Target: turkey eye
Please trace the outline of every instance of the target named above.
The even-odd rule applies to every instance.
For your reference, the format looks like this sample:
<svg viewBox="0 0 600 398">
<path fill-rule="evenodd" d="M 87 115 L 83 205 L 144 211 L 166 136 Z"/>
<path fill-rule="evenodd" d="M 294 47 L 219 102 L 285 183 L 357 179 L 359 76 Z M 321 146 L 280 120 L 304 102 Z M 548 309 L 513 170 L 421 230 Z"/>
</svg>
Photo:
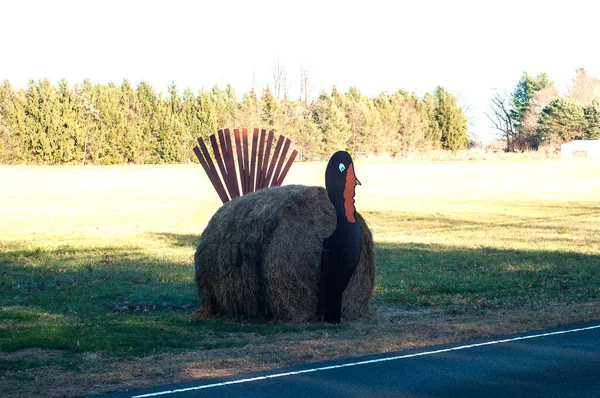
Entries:
<svg viewBox="0 0 600 398">
<path fill-rule="evenodd" d="M 340 162 L 339 167 L 340 172 L 343 172 L 346 168 L 344 164 L 342 162 L 341 164 Z"/>
</svg>

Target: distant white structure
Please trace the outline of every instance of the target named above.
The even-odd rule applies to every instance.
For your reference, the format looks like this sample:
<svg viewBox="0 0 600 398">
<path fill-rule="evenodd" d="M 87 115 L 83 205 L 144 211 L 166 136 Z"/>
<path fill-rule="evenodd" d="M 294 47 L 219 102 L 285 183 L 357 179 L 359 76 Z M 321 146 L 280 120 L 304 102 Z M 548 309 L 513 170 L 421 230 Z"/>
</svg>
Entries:
<svg viewBox="0 0 600 398">
<path fill-rule="evenodd" d="M 561 157 L 564 158 L 580 157 L 587 158 L 600 158 L 600 140 L 576 140 L 561 145 Z"/>
</svg>

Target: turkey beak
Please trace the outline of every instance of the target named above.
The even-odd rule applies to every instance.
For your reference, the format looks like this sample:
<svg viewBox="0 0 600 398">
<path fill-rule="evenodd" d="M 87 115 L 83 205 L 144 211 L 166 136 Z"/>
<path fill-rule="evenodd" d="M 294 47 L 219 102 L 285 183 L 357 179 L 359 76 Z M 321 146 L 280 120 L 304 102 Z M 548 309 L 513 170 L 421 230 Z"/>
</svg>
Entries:
<svg viewBox="0 0 600 398">
<path fill-rule="evenodd" d="M 356 178 L 356 185 L 362 185 L 360 181 Z"/>
</svg>

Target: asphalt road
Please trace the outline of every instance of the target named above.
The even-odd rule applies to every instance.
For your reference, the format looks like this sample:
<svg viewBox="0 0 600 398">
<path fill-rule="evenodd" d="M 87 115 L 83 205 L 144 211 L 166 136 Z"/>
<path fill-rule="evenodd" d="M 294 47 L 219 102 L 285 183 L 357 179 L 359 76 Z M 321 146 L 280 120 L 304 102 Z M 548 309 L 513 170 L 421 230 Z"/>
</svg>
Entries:
<svg viewBox="0 0 600 398">
<path fill-rule="evenodd" d="M 600 397 L 600 322 L 484 340 L 429 347 L 390 354 L 355 358 L 217 379 L 208 379 L 110 395 L 114 397 L 159 397 L 172 398 L 195 397 L 327 397 L 455 397 Z"/>
</svg>

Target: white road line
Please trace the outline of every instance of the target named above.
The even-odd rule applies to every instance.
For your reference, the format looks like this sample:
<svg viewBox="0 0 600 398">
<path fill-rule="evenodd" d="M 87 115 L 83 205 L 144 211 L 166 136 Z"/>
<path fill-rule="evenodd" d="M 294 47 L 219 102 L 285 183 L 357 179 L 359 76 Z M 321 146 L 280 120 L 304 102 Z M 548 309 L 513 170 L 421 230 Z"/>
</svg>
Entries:
<svg viewBox="0 0 600 398">
<path fill-rule="evenodd" d="M 375 359 L 362 361 L 329 366 L 282 373 L 230 381 L 180 389 L 168 390 L 133 396 L 130 398 L 142 398 L 158 396 L 218 387 L 229 385 L 245 383 L 282 377 L 322 371 L 347 367 L 404 359 L 435 354 L 491 345 L 556 335 L 585 331 L 600 328 L 600 324 L 595 326 L 531 335 L 492 341 L 430 351 Z"/>
</svg>

